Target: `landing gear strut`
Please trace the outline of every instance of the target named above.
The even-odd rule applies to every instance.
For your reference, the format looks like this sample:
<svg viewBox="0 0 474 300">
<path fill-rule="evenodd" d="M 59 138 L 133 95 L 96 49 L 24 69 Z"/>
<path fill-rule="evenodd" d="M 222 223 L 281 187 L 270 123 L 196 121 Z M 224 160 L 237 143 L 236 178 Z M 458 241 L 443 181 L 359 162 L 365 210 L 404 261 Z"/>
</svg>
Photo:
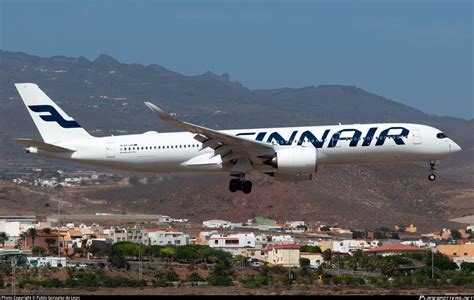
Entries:
<svg viewBox="0 0 474 300">
<path fill-rule="evenodd" d="M 436 169 L 436 165 L 439 163 L 436 161 L 430 161 L 430 169 L 432 172 L 428 175 L 428 179 L 431 181 L 434 181 L 436 178 L 436 174 L 434 172 Z"/>
<path fill-rule="evenodd" d="M 229 188 L 230 192 L 236 192 L 237 190 L 241 190 L 244 192 L 242 193 L 248 194 L 251 192 L 252 188 L 252 182 L 247 180 L 245 180 L 245 174 L 240 174 L 238 178 L 231 179 L 229 183 Z"/>
</svg>

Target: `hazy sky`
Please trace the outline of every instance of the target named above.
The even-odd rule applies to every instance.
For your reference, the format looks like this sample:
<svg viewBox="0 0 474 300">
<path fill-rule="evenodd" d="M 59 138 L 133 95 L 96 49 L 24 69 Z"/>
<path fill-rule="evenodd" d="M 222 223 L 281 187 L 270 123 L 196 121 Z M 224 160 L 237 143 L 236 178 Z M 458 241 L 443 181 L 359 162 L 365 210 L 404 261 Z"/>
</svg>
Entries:
<svg viewBox="0 0 474 300">
<path fill-rule="evenodd" d="M 92 60 L 102 53 L 110 55 L 125 63 L 158 64 L 187 75 L 196 75 L 210 70 L 218 74 L 228 72 L 233 80 L 238 81 L 250 88 L 304 87 L 309 85 L 334 84 L 353 85 L 432 114 L 449 115 L 465 118 L 473 118 L 473 5 L 471 0 L 461 1 L 391 1 L 385 0 L 363 1 L 155 1 L 42 1 L 0 0 L 0 48 L 43 56 L 63 55 L 70 56 L 84 56 Z"/>
</svg>

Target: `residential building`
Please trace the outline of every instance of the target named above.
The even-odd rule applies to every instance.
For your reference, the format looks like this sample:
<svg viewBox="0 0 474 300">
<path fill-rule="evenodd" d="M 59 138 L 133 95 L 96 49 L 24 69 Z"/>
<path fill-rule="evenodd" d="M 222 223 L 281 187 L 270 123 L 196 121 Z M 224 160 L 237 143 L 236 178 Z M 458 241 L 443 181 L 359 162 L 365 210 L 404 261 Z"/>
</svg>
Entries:
<svg viewBox="0 0 474 300">
<path fill-rule="evenodd" d="M 217 234 L 219 232 L 214 230 L 215 231 L 203 231 L 196 235 L 195 242 L 195 244 L 200 245 L 208 245 L 208 242 L 210 238 L 213 234 Z"/>
<path fill-rule="evenodd" d="M 203 222 L 203 226 L 209 228 L 221 228 L 225 229 L 232 228 L 232 226 L 231 222 L 223 220 L 219 220 L 217 219 L 215 220 L 211 220 L 205 221 Z"/>
<path fill-rule="evenodd" d="M 355 252 L 359 250 L 363 250 L 371 248 L 371 246 L 367 241 L 363 240 L 357 240 L 349 239 L 347 240 L 337 240 L 332 242 L 332 246 L 331 250 L 334 252 L 347 254 Z"/>
<path fill-rule="evenodd" d="M 138 229 L 134 228 L 132 229 L 128 229 L 127 232 L 127 241 L 135 243 L 144 244 L 149 244 L 148 237 L 148 232 L 144 229 Z"/>
<path fill-rule="evenodd" d="M 426 251 L 426 250 L 416 247 L 408 245 L 398 244 L 389 245 L 385 245 L 366 250 L 366 253 L 370 254 L 374 254 L 384 256 L 396 255 L 400 254 L 409 253 L 422 253 Z"/>
<path fill-rule="evenodd" d="M 273 244 L 294 244 L 294 240 L 292 236 L 288 235 L 278 235 L 274 236 L 271 236 L 271 240 Z"/>
<path fill-rule="evenodd" d="M 411 245 L 420 248 L 433 248 L 437 245 L 435 243 L 431 242 L 426 242 L 421 239 L 417 239 L 419 240 L 412 240 L 402 241 L 401 244 L 407 245 Z"/>
<path fill-rule="evenodd" d="M 465 243 L 467 244 L 447 245 L 440 245 L 436 248 L 436 252 L 437 251 L 448 256 L 452 259 L 460 257 L 474 257 L 474 243 Z"/>
<path fill-rule="evenodd" d="M 412 224 L 408 225 L 410 226 L 401 225 L 397 225 L 394 227 L 395 231 L 402 231 L 407 233 L 411 233 L 413 234 L 417 233 L 417 228 Z"/>
<path fill-rule="evenodd" d="M 148 230 L 149 245 L 174 245 L 178 246 L 183 245 L 187 245 L 189 242 L 189 235 L 185 234 L 185 233 L 172 230 L 168 229 L 169 230 Z"/>
<path fill-rule="evenodd" d="M 300 258 L 306 258 L 310 260 L 310 265 L 314 267 L 318 268 L 324 260 L 321 253 L 315 253 L 301 252 L 300 254 Z"/>
<path fill-rule="evenodd" d="M 253 232 L 249 233 L 228 234 L 214 234 L 210 237 L 208 241 L 208 245 L 213 248 L 226 249 L 232 249 L 249 247 L 251 248 L 255 248 L 256 242 L 256 237 Z"/>
<path fill-rule="evenodd" d="M 286 267 L 299 267 L 300 250 L 300 246 L 295 244 L 291 245 L 274 245 L 261 251 L 265 254 L 265 261 L 273 265 L 278 265 Z"/>
<path fill-rule="evenodd" d="M 112 243 L 115 243 L 127 241 L 128 237 L 128 234 L 126 229 L 122 229 L 114 228 L 116 229 L 111 229 L 109 232 L 109 236 L 112 241 Z"/>
<path fill-rule="evenodd" d="M 264 234 L 262 234 L 256 236 L 255 248 L 259 249 L 263 249 L 272 244 L 272 236 Z"/>
</svg>

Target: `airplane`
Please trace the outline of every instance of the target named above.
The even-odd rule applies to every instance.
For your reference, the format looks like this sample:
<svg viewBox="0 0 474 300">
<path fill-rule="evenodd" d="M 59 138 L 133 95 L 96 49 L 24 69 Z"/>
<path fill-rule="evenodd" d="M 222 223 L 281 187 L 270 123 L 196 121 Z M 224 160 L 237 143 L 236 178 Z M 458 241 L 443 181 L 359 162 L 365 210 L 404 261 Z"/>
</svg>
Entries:
<svg viewBox="0 0 474 300">
<path fill-rule="evenodd" d="M 252 182 L 245 177 L 252 172 L 262 173 L 273 177 L 276 181 L 294 182 L 311 180 L 318 167 L 325 165 L 346 164 L 429 162 L 430 166 L 429 181 L 436 180 L 435 168 L 439 161 L 461 151 L 461 147 L 440 130 L 426 125 L 407 123 L 387 123 L 315 126 L 224 130 L 216 130 L 181 121 L 150 102 L 144 104 L 162 120 L 185 131 L 161 133 L 150 131 L 140 134 L 99 137 L 92 136 L 54 102 L 35 83 L 16 83 L 16 87 L 30 115 L 39 131 L 43 141 L 21 138 L 15 140 L 27 146 L 25 152 L 46 157 L 71 161 L 102 167 L 128 171 L 162 173 L 185 172 L 227 172 L 234 178 L 229 181 L 229 192 L 241 191 L 248 195 L 252 189 Z"/>
</svg>

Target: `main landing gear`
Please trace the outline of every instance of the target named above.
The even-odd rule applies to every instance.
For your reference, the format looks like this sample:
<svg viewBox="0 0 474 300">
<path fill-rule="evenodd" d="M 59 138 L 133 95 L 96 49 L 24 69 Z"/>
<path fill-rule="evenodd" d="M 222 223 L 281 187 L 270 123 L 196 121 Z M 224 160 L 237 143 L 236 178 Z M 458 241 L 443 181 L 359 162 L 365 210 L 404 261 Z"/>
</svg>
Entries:
<svg viewBox="0 0 474 300">
<path fill-rule="evenodd" d="M 430 161 L 430 168 L 431 172 L 428 176 L 428 178 L 430 181 L 434 181 L 436 178 L 436 174 L 434 172 L 436 169 L 436 165 L 439 163 L 436 161 Z"/>
<path fill-rule="evenodd" d="M 252 188 L 252 182 L 247 180 L 245 180 L 245 174 L 240 174 L 238 178 L 231 179 L 229 183 L 229 188 L 230 192 L 236 192 L 237 190 L 241 190 L 244 192 L 242 193 L 248 194 L 251 192 Z"/>
</svg>

